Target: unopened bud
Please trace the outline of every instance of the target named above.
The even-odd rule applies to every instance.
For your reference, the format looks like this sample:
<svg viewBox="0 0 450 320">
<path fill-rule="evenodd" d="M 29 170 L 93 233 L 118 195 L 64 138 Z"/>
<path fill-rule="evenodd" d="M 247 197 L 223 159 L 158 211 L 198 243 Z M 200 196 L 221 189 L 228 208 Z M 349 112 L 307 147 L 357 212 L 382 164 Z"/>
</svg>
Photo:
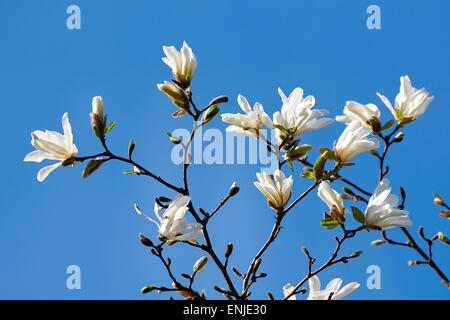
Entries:
<svg viewBox="0 0 450 320">
<path fill-rule="evenodd" d="M 170 143 L 171 141 L 174 144 L 178 144 L 182 142 L 180 138 L 168 132 L 165 133 L 169 136 Z"/>
<path fill-rule="evenodd" d="M 200 258 L 196 261 L 196 262 L 193 267 L 193 271 L 196 272 L 197 272 L 204 267 L 208 260 L 209 259 L 205 256 L 204 256 Z"/>
<path fill-rule="evenodd" d="M 103 124 L 99 117 L 94 113 L 90 113 L 91 122 L 91 126 L 95 134 L 98 138 L 102 138 L 104 135 L 104 131 Z"/>
<path fill-rule="evenodd" d="M 301 249 L 304 254 L 309 257 L 309 255 L 310 257 L 309 252 L 306 247 L 302 246 Z"/>
<path fill-rule="evenodd" d="M 444 206 L 444 202 L 440 199 L 438 198 L 434 198 L 434 203 L 439 206 Z"/>
<path fill-rule="evenodd" d="M 352 191 L 353 190 L 347 187 L 343 187 L 343 191 L 348 194 L 354 196 L 355 196 L 354 192 Z"/>
<path fill-rule="evenodd" d="M 370 243 L 373 245 L 378 246 L 385 243 L 385 241 L 381 240 L 377 239 L 379 240 L 375 240 Z"/>
<path fill-rule="evenodd" d="M 396 142 L 394 143 L 401 142 L 403 140 L 404 134 L 403 132 L 399 132 L 393 139 L 392 142 Z"/>
<path fill-rule="evenodd" d="M 148 247 L 153 247 L 153 244 L 151 240 L 150 240 L 141 233 L 139 233 L 139 237 L 142 244 Z"/>
<path fill-rule="evenodd" d="M 352 199 L 355 197 L 344 193 L 339 195 L 341 196 L 340 197 L 343 199 Z"/>
<path fill-rule="evenodd" d="M 273 296 L 270 292 L 267 292 L 267 293 L 269 300 L 275 300 Z"/>
<path fill-rule="evenodd" d="M 234 274 L 239 277 L 243 277 L 243 276 L 238 270 L 233 267 L 231 269 Z"/>
<path fill-rule="evenodd" d="M 267 276 L 267 274 L 263 272 L 264 273 L 258 273 L 260 274 L 256 275 L 256 278 L 263 278 Z"/>
<path fill-rule="evenodd" d="M 440 241 L 445 244 L 450 245 L 450 239 L 447 238 L 442 232 L 438 232 L 437 234 L 439 241 Z"/>
<path fill-rule="evenodd" d="M 450 218 L 450 210 L 444 210 L 440 212 L 440 216 L 444 218 Z"/>
<path fill-rule="evenodd" d="M 292 149 L 287 153 L 286 158 L 290 161 L 294 161 L 298 159 L 304 155 L 307 152 L 313 149 L 313 148 L 311 145 L 305 144 L 304 145 L 298 146 Z"/>
<path fill-rule="evenodd" d="M 230 197 L 234 196 L 239 192 L 240 188 L 238 187 L 236 182 L 233 182 L 233 183 L 229 190 L 229 195 Z"/>
<path fill-rule="evenodd" d="M 232 243 L 228 243 L 226 247 L 225 253 L 225 257 L 228 258 L 232 253 L 233 249 L 233 245 Z"/>
<path fill-rule="evenodd" d="M 93 113 L 101 120 L 99 121 L 103 121 L 103 115 L 104 111 L 103 108 L 103 104 L 101 96 L 97 96 L 92 99 L 92 113 Z"/>
<path fill-rule="evenodd" d="M 313 169 L 316 181 L 317 181 L 322 177 L 327 159 L 327 155 L 328 151 L 325 151 L 316 162 Z"/>
<path fill-rule="evenodd" d="M 216 105 L 221 103 L 225 103 L 229 101 L 228 97 L 226 96 L 219 96 L 215 98 L 209 103 L 209 106 Z"/>
<path fill-rule="evenodd" d="M 424 235 L 423 226 L 420 226 L 418 230 L 418 233 L 421 238 L 424 238 Z"/>
<path fill-rule="evenodd" d="M 188 110 L 189 104 L 186 100 L 186 99 L 185 95 L 181 92 L 181 90 L 177 88 L 171 83 L 165 80 L 163 84 L 157 84 L 158 89 L 169 97 L 176 106 L 184 110 Z M 180 116 L 181 114 L 177 115 Z"/>
<path fill-rule="evenodd" d="M 378 152 L 376 150 L 372 149 L 373 150 L 369 150 L 369 153 L 375 156 L 378 156 Z"/>
<path fill-rule="evenodd" d="M 259 267 L 261 262 L 261 258 L 258 258 L 255 262 L 253 270 L 254 273 L 256 273 L 256 271 L 257 271 Z"/>
<path fill-rule="evenodd" d="M 208 108 L 204 114 L 203 115 L 201 120 L 201 124 L 204 125 L 210 121 L 220 112 L 220 108 L 218 108 L 216 104 Z"/>
<path fill-rule="evenodd" d="M 148 285 L 141 289 L 141 293 L 144 294 L 145 294 L 152 291 L 156 289 L 154 286 L 150 285 Z"/>
</svg>

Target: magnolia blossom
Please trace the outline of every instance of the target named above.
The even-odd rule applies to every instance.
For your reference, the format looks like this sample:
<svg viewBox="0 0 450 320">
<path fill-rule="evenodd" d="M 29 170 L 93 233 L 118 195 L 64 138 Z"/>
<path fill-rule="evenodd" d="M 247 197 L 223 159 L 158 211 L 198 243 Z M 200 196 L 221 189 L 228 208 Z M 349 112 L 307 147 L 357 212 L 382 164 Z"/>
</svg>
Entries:
<svg viewBox="0 0 450 320">
<path fill-rule="evenodd" d="M 378 93 L 377 94 L 383 102 L 390 110 L 396 119 L 400 122 L 407 122 L 412 121 L 416 119 L 425 112 L 429 104 L 434 98 L 433 96 L 430 97 L 428 92 L 423 88 L 419 90 L 413 87 L 410 80 L 407 75 L 400 78 L 400 90 L 395 99 L 395 110 L 389 100 L 385 96 Z M 401 117 L 397 114 L 400 113 Z"/>
<path fill-rule="evenodd" d="M 293 132 L 292 136 L 297 136 L 303 133 L 320 128 L 332 122 L 334 120 L 330 118 L 324 118 L 318 119 L 316 118 L 328 115 L 328 110 L 311 110 L 315 103 L 315 100 L 313 96 L 308 96 L 303 99 L 303 90 L 298 87 L 292 91 L 288 98 L 279 87 L 278 91 L 281 97 L 283 104 L 280 114 L 278 111 L 273 114 L 273 123 L 276 125 L 280 125 L 286 129 Z M 277 129 L 277 136 L 279 144 L 281 143 L 284 137 L 282 132 Z"/>
<path fill-rule="evenodd" d="M 154 210 L 159 223 L 151 218 L 147 217 L 150 221 L 155 223 L 158 227 L 159 235 L 159 239 L 163 241 L 168 240 L 188 241 L 194 239 L 202 233 L 201 224 L 195 223 L 188 223 L 184 215 L 188 209 L 188 205 L 190 201 L 190 197 L 179 193 L 170 203 L 161 218 L 159 211 L 163 209 L 156 203 Z M 138 213 L 145 216 L 136 204 L 135 208 Z"/>
<path fill-rule="evenodd" d="M 335 155 L 339 161 L 346 162 L 353 157 L 363 152 L 375 149 L 379 147 L 379 143 L 378 139 L 374 138 L 365 138 L 373 131 L 368 128 L 364 128 L 359 120 L 353 120 L 345 129 L 338 140 L 335 146 L 334 151 Z"/>
<path fill-rule="evenodd" d="M 57 163 L 43 168 L 38 172 L 37 178 L 40 183 L 54 170 L 62 165 L 65 161 L 74 157 L 78 153 L 78 149 L 73 143 L 73 138 L 72 131 L 67 112 L 62 116 L 62 124 L 64 135 L 54 131 L 45 131 L 37 130 L 31 133 L 32 138 L 31 143 L 37 150 L 31 152 L 25 156 L 24 161 L 39 162 L 45 159 L 54 160 L 59 160 Z"/>
<path fill-rule="evenodd" d="M 324 181 L 322 181 L 319 186 L 318 191 L 318 195 L 326 204 L 329 208 L 330 217 L 331 216 L 340 222 L 345 222 L 344 213 L 346 210 L 343 203 L 343 199 L 341 198 L 339 193 L 333 189 Z"/>
<path fill-rule="evenodd" d="M 295 289 L 292 285 L 292 284 L 289 283 L 284 286 L 283 287 L 283 291 L 284 297 L 286 297 L 290 295 L 294 290 Z M 286 300 L 296 300 L 296 295 L 292 295 Z"/>
<path fill-rule="evenodd" d="M 288 179 L 281 170 L 277 169 L 273 175 L 273 177 L 265 172 L 256 174 L 259 182 L 254 182 L 254 185 L 267 197 L 269 206 L 277 210 L 283 207 L 288 201 L 291 195 L 291 189 L 293 180 L 291 175 Z"/>
<path fill-rule="evenodd" d="M 370 226 L 375 226 L 384 229 L 395 227 L 408 227 L 412 225 L 412 223 L 408 216 L 409 212 L 405 210 L 401 210 L 396 208 L 399 198 L 395 195 L 390 194 L 391 188 L 389 185 L 389 180 L 385 178 L 378 185 L 375 191 L 369 200 L 365 214 L 365 225 Z"/>
<path fill-rule="evenodd" d="M 245 97 L 239 94 L 237 99 L 239 104 L 241 108 L 246 114 L 233 114 L 227 113 L 221 115 L 223 121 L 232 125 L 227 127 L 226 131 L 246 134 L 252 136 L 259 136 L 259 132 L 262 128 L 263 124 L 268 128 L 272 128 L 272 122 L 269 116 L 265 113 L 263 108 L 261 104 L 257 102 L 254 106 L 252 110 L 248 102 Z"/>
<path fill-rule="evenodd" d="M 342 279 L 338 278 L 333 279 L 327 284 L 326 288 L 322 290 L 320 289 L 321 285 L 319 278 L 317 276 L 313 276 L 308 280 L 309 286 L 309 291 L 308 300 L 340 300 L 344 297 L 349 294 L 360 286 L 358 282 L 352 282 L 346 285 L 341 289 L 340 288 L 342 283 Z"/>
<path fill-rule="evenodd" d="M 365 105 L 359 103 L 354 101 L 347 101 L 343 111 L 344 115 L 336 116 L 336 120 L 347 124 L 351 123 L 354 119 L 360 121 L 362 126 L 373 130 L 376 132 L 380 131 L 381 127 L 380 116 L 380 112 L 376 105 L 370 103 Z"/>
<path fill-rule="evenodd" d="M 186 87 L 189 87 L 191 81 L 195 70 L 197 65 L 197 60 L 192 50 L 184 40 L 180 53 L 174 46 L 163 46 L 163 50 L 166 55 L 167 56 L 162 58 L 163 62 L 167 64 L 172 70 L 175 79 Z"/>
</svg>

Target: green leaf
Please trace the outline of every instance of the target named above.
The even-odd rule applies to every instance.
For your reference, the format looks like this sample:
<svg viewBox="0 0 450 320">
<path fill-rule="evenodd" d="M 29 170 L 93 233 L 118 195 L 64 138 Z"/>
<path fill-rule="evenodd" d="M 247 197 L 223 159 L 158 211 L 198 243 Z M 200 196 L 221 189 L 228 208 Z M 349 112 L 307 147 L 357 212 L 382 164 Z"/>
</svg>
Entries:
<svg viewBox="0 0 450 320">
<path fill-rule="evenodd" d="M 201 269 L 196 272 L 198 273 L 199 272 L 203 272 L 209 270 L 207 269 Z"/>
<path fill-rule="evenodd" d="M 273 125 L 274 127 L 278 129 L 286 135 L 289 136 L 290 134 L 288 130 L 281 125 Z"/>
<path fill-rule="evenodd" d="M 382 131 L 389 129 L 394 123 L 395 121 L 396 120 L 392 119 L 390 120 L 384 124 L 384 125 L 381 130 Z"/>
<path fill-rule="evenodd" d="M 294 172 L 294 170 L 293 166 L 291 162 L 288 162 L 288 165 L 292 172 Z"/>
<path fill-rule="evenodd" d="M 95 159 L 90 161 L 89 161 L 84 170 L 83 169 L 82 177 L 85 178 L 89 176 L 94 172 L 100 168 L 104 161 L 103 159 Z"/>
<path fill-rule="evenodd" d="M 365 223 L 365 218 L 363 213 L 357 208 L 353 206 L 351 206 L 351 208 L 353 215 L 354 219 L 360 223 L 363 224 Z"/>
<path fill-rule="evenodd" d="M 330 229 L 334 228 L 339 225 L 339 223 L 336 219 L 332 218 L 325 218 L 327 219 L 323 219 L 320 223 L 320 225 L 326 227 L 324 228 Z"/>
<path fill-rule="evenodd" d="M 108 126 L 107 126 L 105 130 L 105 134 L 111 131 L 114 126 L 115 126 L 115 122 L 110 123 Z"/>
<path fill-rule="evenodd" d="M 308 171 L 304 171 L 306 172 L 302 172 L 300 175 L 300 177 L 304 178 L 313 179 L 315 178 L 313 173 Z"/>
<path fill-rule="evenodd" d="M 126 176 L 126 174 L 135 174 L 138 172 L 134 171 L 125 171 L 123 172 Z"/>
<path fill-rule="evenodd" d="M 341 167 L 339 166 L 338 166 L 333 169 L 329 171 L 324 175 L 320 179 L 324 181 L 330 178 L 331 176 L 335 175 L 339 171 Z"/>
</svg>

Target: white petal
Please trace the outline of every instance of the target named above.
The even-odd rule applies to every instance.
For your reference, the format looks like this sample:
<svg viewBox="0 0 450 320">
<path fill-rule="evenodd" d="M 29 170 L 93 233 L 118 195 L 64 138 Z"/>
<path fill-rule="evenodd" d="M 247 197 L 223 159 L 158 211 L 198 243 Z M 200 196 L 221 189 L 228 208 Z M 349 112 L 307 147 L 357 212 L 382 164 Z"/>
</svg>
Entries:
<svg viewBox="0 0 450 320">
<path fill-rule="evenodd" d="M 38 172 L 37 179 L 40 183 L 41 182 L 53 171 L 57 168 L 61 166 L 62 162 L 59 162 L 52 165 L 48 166 L 47 166 L 43 168 Z"/>
</svg>

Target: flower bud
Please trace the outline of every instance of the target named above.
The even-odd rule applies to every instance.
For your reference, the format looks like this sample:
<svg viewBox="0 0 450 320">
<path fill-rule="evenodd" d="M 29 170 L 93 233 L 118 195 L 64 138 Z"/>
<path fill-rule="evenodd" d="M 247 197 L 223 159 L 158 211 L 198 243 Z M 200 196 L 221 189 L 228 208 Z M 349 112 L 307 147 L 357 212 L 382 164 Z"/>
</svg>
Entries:
<svg viewBox="0 0 450 320">
<path fill-rule="evenodd" d="M 378 246 L 385 243 L 385 241 L 381 240 L 377 239 L 379 240 L 375 240 L 370 243 L 373 245 Z"/>
<path fill-rule="evenodd" d="M 444 202 L 440 199 L 438 198 L 434 198 L 434 203 L 439 206 L 444 206 Z"/>
<path fill-rule="evenodd" d="M 162 92 L 166 94 L 172 101 L 174 105 L 175 105 L 183 110 L 182 114 L 178 114 L 178 116 L 180 116 L 186 112 L 189 106 L 189 104 L 185 96 L 181 91 L 181 90 L 177 88 L 171 83 L 165 80 L 164 84 L 157 84 L 158 89 Z"/>
<path fill-rule="evenodd" d="M 327 157 L 328 151 L 327 151 L 323 153 L 322 154 L 319 158 L 314 165 L 313 170 L 316 181 L 318 181 L 322 176 L 324 171 L 326 160 L 327 162 Z"/>
<path fill-rule="evenodd" d="M 210 121 L 220 112 L 220 108 L 217 107 L 217 105 L 211 105 L 213 106 L 209 107 L 203 115 L 201 120 L 201 124 L 204 125 Z"/>
<path fill-rule="evenodd" d="M 219 96 L 215 98 L 209 103 L 209 106 L 216 105 L 221 103 L 225 103 L 228 102 L 228 97 L 224 96 Z"/>
<path fill-rule="evenodd" d="M 229 194 L 230 197 L 234 196 L 239 192 L 240 188 L 238 187 L 236 182 L 233 182 L 232 186 L 230 187 Z"/>
<path fill-rule="evenodd" d="M 156 289 L 154 286 L 150 285 L 148 285 L 141 289 L 141 293 L 144 294 L 145 294 L 152 291 Z"/>
<path fill-rule="evenodd" d="M 450 218 L 450 210 L 444 210 L 440 212 L 440 216 L 444 218 Z"/>
<path fill-rule="evenodd" d="M 139 233 L 139 237 L 142 244 L 145 246 L 149 247 L 153 247 L 153 244 L 151 240 L 150 240 L 141 233 Z"/>
<path fill-rule="evenodd" d="M 233 249 L 233 245 L 232 243 L 228 243 L 226 247 L 225 253 L 225 257 L 228 258 L 232 253 Z"/>
<path fill-rule="evenodd" d="M 392 142 L 401 142 L 403 140 L 404 134 L 403 132 L 399 132 L 393 139 Z"/>
<path fill-rule="evenodd" d="M 439 241 L 440 241 L 445 244 L 450 245 L 450 239 L 447 238 L 442 232 L 438 232 L 437 234 Z"/>
<path fill-rule="evenodd" d="M 197 272 L 204 267 L 208 260 L 209 259 L 205 256 L 204 256 L 200 258 L 196 261 L 196 262 L 193 267 L 193 271 L 196 272 Z"/>
<path fill-rule="evenodd" d="M 298 159 L 304 155 L 307 152 L 313 149 L 313 148 L 311 145 L 305 144 L 304 145 L 298 146 L 289 150 L 289 151 L 286 155 L 287 160 L 292 161 L 294 161 Z"/>
<path fill-rule="evenodd" d="M 103 121 L 103 115 L 104 111 L 103 108 L 103 104 L 101 96 L 97 96 L 92 99 L 92 114 L 93 112 L 97 116 L 100 121 Z"/>
</svg>

